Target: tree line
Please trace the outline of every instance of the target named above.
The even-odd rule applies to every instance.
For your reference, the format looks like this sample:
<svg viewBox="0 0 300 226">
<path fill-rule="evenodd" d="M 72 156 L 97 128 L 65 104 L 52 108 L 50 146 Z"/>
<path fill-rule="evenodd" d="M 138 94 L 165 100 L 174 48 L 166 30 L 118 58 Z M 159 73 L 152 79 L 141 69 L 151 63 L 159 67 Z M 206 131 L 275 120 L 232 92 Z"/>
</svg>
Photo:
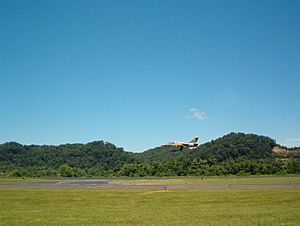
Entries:
<svg viewBox="0 0 300 226">
<path fill-rule="evenodd" d="M 157 161 L 153 162 L 131 163 L 126 163 L 120 168 L 106 170 L 100 167 L 84 168 L 72 167 L 67 164 L 62 165 L 56 169 L 45 167 L 16 167 L 1 173 L 3 176 L 26 177 L 149 177 L 156 176 L 154 177 L 171 176 L 226 176 L 235 175 L 239 176 L 254 175 L 270 175 L 274 174 L 278 175 L 295 174 L 300 174 L 300 162 L 297 160 L 285 161 L 253 161 L 245 160 L 224 162 L 220 164 L 211 163 L 208 161 L 204 160 L 188 162 L 184 164 L 175 159 L 170 159 L 164 162 Z"/>
</svg>

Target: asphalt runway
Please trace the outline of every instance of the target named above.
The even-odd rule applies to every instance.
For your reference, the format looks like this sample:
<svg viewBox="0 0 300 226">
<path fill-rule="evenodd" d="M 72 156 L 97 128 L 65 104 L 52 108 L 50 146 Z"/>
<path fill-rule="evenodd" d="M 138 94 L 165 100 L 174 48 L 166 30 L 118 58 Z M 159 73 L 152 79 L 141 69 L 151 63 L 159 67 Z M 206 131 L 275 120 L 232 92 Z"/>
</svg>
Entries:
<svg viewBox="0 0 300 226">
<path fill-rule="evenodd" d="M 150 178 L 152 179 L 139 178 L 137 179 L 133 178 L 123 179 L 125 178 L 117 179 L 75 179 L 66 178 L 62 179 L 51 179 L 46 182 L 42 180 L 40 182 L 37 180 L 33 182 L 0 182 L 0 188 L 92 188 L 96 189 L 101 188 L 101 189 L 124 188 L 130 188 L 134 189 L 139 188 L 167 189 L 188 189 L 207 188 L 211 189 L 226 188 L 300 188 L 300 184 L 238 184 L 220 184 L 186 185 L 130 185 L 114 184 L 113 182 L 119 181 L 130 180 L 157 180 L 155 179 L 164 180 L 168 180 L 171 178 Z"/>
</svg>

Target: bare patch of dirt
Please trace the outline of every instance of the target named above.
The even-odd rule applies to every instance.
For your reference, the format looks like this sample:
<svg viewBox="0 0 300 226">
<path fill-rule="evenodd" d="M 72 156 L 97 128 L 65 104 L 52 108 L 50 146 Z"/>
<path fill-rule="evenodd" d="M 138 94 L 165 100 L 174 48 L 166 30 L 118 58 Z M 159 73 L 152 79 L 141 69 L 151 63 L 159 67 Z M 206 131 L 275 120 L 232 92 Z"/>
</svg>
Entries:
<svg viewBox="0 0 300 226">
<path fill-rule="evenodd" d="M 278 147 L 274 147 L 272 150 L 273 153 L 280 154 L 285 154 L 289 152 L 287 149 L 282 148 Z"/>
</svg>

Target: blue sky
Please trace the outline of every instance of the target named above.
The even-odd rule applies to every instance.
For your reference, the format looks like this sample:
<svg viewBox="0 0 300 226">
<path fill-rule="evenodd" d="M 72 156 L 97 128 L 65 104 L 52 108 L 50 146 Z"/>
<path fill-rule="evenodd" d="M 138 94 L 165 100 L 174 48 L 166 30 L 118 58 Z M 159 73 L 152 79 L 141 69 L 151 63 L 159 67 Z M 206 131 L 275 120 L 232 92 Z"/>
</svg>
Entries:
<svg viewBox="0 0 300 226">
<path fill-rule="evenodd" d="M 129 151 L 142 151 L 173 140 L 189 140 L 198 134 L 201 143 L 217 138 L 231 132 L 255 133 L 272 137 L 279 143 L 291 146 L 300 145 L 300 1 L 216 1 L 162 1 L 154 0 L 136 1 L 64 0 L 42 1 L 27 1 L 1 0 L 0 5 L 0 99 L 1 103 L 0 120 L 0 142 L 15 141 L 25 144 L 54 144 L 87 142 L 95 140 L 109 141 Z"/>
</svg>

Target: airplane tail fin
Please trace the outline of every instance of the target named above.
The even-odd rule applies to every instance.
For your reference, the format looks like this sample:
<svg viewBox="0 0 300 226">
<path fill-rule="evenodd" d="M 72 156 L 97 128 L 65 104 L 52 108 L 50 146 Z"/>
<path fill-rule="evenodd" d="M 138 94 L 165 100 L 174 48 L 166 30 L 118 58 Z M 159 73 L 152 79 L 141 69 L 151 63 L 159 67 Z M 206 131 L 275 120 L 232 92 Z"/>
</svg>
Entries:
<svg viewBox="0 0 300 226">
<path fill-rule="evenodd" d="M 200 137 L 196 137 L 194 138 L 189 142 L 192 143 L 197 143 L 197 142 L 199 138 Z"/>
</svg>

